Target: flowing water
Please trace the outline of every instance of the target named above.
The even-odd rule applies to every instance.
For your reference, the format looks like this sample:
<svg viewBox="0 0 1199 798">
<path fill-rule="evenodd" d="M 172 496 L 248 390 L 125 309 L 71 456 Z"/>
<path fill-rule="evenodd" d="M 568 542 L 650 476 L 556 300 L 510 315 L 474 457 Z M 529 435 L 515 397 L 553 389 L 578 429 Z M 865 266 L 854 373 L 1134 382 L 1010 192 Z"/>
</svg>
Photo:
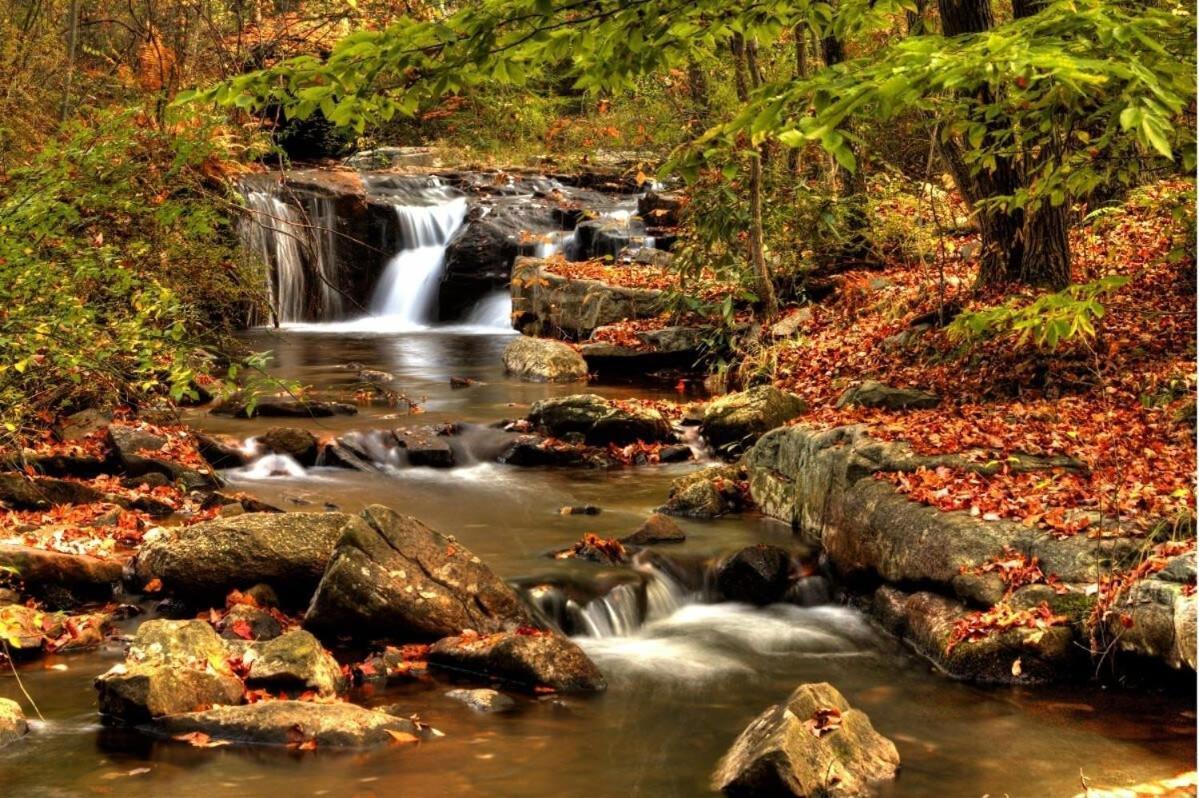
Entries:
<svg viewBox="0 0 1199 798">
<path fill-rule="evenodd" d="M 483 716 L 443 696 L 451 683 L 439 679 L 353 695 L 368 705 L 400 704 L 446 734 L 432 743 L 357 753 L 234 748 L 198 749 L 99 724 L 92 679 L 124 656 L 117 641 L 98 652 L 49 657 L 22 667 L 22 681 L 46 717 L 29 736 L 0 751 L 0 796 L 155 795 L 202 798 L 255 795 L 567 796 L 660 798 L 708 795 L 708 774 L 749 720 L 803 682 L 830 681 L 898 745 L 904 766 L 887 796 L 1068 796 L 1080 791 L 1080 773 L 1098 783 L 1129 783 L 1172 775 L 1193 766 L 1195 704 L 1177 695 L 1082 688 L 980 688 L 952 682 L 874 628 L 863 615 L 832 600 L 830 586 L 819 574 L 802 580 L 791 603 L 762 608 L 710 601 L 703 581 L 707 562 L 754 541 L 790 546 L 810 566 L 816 553 L 800 550 L 788 527 L 756 516 L 706 521 L 681 520 L 688 541 L 619 568 L 547 557 L 588 531 L 612 537 L 630 532 L 665 498 L 671 480 L 699 465 L 679 464 L 604 471 L 520 468 L 488 462 L 489 422 L 522 416 L 533 401 L 578 388 L 517 382 L 503 375 L 499 356 L 508 340 L 506 295 L 483 297 L 461 325 L 433 326 L 431 279 L 435 284 L 446 242 L 462 220 L 463 204 L 445 191 L 425 201 L 397 206 L 405 243 L 378 283 L 369 316 L 349 321 L 254 330 L 245 335 L 251 348 L 274 352 L 276 374 L 331 392 L 351 392 L 358 378 L 347 362 L 388 372 L 392 387 L 421 402 L 424 413 L 412 417 L 389 407 L 365 407 L 357 416 L 287 422 L 325 435 L 357 433 L 366 448 L 381 429 L 446 421 L 476 423 L 463 437 L 476 458 L 450 470 L 412 467 L 398 460 L 374 474 L 303 466 L 272 454 L 225 475 L 232 485 L 290 510 L 358 510 L 371 503 L 387 504 L 457 538 L 499 573 L 525 590 L 533 603 L 582 645 L 602 669 L 611 685 L 603 695 L 521 697 L 515 713 Z M 287 225 L 297 221 L 265 195 L 250 202 L 274 219 L 270 241 L 251 239 L 276 265 L 275 294 L 285 315 L 294 313 L 289 291 L 306 290 L 288 270 Z M 220 418 L 192 411 L 190 423 L 247 441 L 277 422 Z M 676 397 L 671 386 L 612 384 L 587 387 L 605 396 Z M 586 503 L 603 508 L 599 515 L 562 515 L 559 508 Z M 21 698 L 16 679 L 0 676 L 0 696 Z M 451 376 L 477 380 L 469 389 L 451 389 Z"/>
</svg>

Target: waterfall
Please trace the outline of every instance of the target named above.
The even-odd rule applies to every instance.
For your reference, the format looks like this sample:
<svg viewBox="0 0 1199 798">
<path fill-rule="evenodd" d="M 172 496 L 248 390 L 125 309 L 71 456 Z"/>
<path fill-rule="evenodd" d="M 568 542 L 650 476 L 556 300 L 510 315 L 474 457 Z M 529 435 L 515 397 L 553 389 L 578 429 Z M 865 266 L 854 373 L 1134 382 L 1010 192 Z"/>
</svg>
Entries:
<svg viewBox="0 0 1199 798">
<path fill-rule="evenodd" d="M 435 316 L 436 300 L 448 242 L 463 222 L 466 211 L 466 198 L 450 197 L 442 192 L 435 204 L 403 205 L 395 207 L 399 223 L 402 248 L 388 263 L 371 299 L 371 313 L 390 329 L 418 329 L 427 326 Z"/>
<path fill-rule="evenodd" d="M 503 290 L 495 292 L 476 303 L 468 313 L 464 321 L 467 326 L 491 329 L 512 330 L 512 300 L 510 291 Z"/>
<path fill-rule="evenodd" d="M 598 638 L 627 637 L 645 624 L 669 617 L 692 600 L 692 593 L 668 574 L 646 561 L 635 561 L 634 567 L 645 576 L 644 587 L 645 602 L 643 611 L 638 584 L 623 584 L 615 587 L 605 595 L 594 599 L 581 606 L 572 601 L 567 602 L 567 611 L 575 624 L 586 636 Z"/>
<path fill-rule="evenodd" d="M 248 248 L 258 253 L 268 268 L 267 283 L 271 306 L 277 314 L 279 322 L 292 322 L 301 320 L 304 312 L 305 280 L 300 245 L 308 239 L 299 209 L 266 192 L 248 191 L 245 198 L 252 215 L 241 228 L 243 240 Z"/>
</svg>

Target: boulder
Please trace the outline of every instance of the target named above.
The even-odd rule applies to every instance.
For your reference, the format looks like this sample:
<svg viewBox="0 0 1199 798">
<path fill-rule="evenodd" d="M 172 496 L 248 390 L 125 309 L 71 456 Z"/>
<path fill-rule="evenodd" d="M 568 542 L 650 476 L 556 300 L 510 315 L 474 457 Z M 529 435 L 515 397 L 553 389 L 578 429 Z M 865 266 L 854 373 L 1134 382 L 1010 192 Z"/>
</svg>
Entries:
<svg viewBox="0 0 1199 798">
<path fill-rule="evenodd" d="M 338 663 L 310 632 L 302 630 L 294 630 L 253 647 L 256 654 L 246 679 L 247 686 L 268 687 L 274 690 L 300 691 L 311 690 L 322 696 L 333 696 L 344 687 L 344 680 Z"/>
<path fill-rule="evenodd" d="M 296 746 L 306 743 L 315 744 L 317 748 L 359 748 L 377 746 L 405 740 L 416 741 L 430 736 L 427 727 L 419 727 L 411 720 L 347 703 L 336 703 L 277 700 L 238 706 L 222 706 L 202 711 L 177 714 L 158 719 L 154 728 L 171 737 L 201 732 L 214 740 L 245 744 Z"/>
<path fill-rule="evenodd" d="M 481 688 L 479 689 L 456 689 L 448 691 L 445 695 L 453 700 L 458 701 L 479 712 L 486 713 L 498 713 L 512 711 L 517 704 L 512 698 L 492 689 Z"/>
<path fill-rule="evenodd" d="M 19 704 L 7 698 L 0 698 L 0 748 L 5 747 L 28 733 L 29 728 L 24 714 Z"/>
<path fill-rule="evenodd" d="M 543 338 L 534 338 L 522 336 L 513 340 L 504 350 L 503 363 L 508 372 L 525 380 L 543 382 L 570 382 L 586 380 L 588 371 L 586 363 L 580 354 L 564 342 Z"/>
<path fill-rule="evenodd" d="M 14 658 L 27 657 L 41 652 L 47 640 L 56 638 L 62 631 L 66 616 L 61 613 L 46 613 L 22 604 L 8 604 L 0 606 L 0 627 L 5 630 L 7 648 Z"/>
<path fill-rule="evenodd" d="M 1108 639 L 1115 640 L 1118 651 L 1156 659 L 1175 669 L 1186 667 L 1194 671 L 1196 660 L 1196 595 L 1186 595 L 1183 583 L 1161 578 L 1160 574 L 1135 582 L 1118 599 L 1106 617 L 1104 630 Z"/>
<path fill-rule="evenodd" d="M 657 227 L 673 227 L 678 225 L 680 221 L 680 213 L 684 203 L 684 196 L 679 192 L 658 192 L 650 191 L 641 195 L 638 200 L 638 214 L 648 226 Z"/>
<path fill-rule="evenodd" d="M 670 326 L 658 329 L 632 332 L 637 345 L 611 343 L 605 339 L 605 327 L 597 328 L 588 340 L 579 347 L 579 352 L 591 369 L 602 372 L 634 372 L 671 368 L 686 368 L 694 365 L 706 346 L 712 330 L 707 327 Z"/>
<path fill-rule="evenodd" d="M 285 455 L 291 457 L 304 466 L 311 466 L 316 463 L 318 452 L 318 443 L 316 437 L 309 431 L 301 428 L 289 427 L 274 427 L 257 437 L 256 441 L 263 451 L 270 453 Z"/>
<path fill-rule="evenodd" d="M 528 419 L 530 423 L 550 436 L 561 438 L 575 433 L 581 434 L 588 445 L 605 446 L 610 443 L 627 444 L 637 441 L 654 442 L 673 439 L 673 435 L 669 423 L 657 410 L 626 403 L 616 404 L 594 394 L 577 394 L 538 401 L 531 407 Z"/>
<path fill-rule="evenodd" d="M 890 740 L 876 732 L 865 713 L 852 708 L 841 694 L 828 683 L 802 684 L 782 703 L 770 708 L 753 720 L 737 739 L 719 764 L 713 778 L 713 787 L 732 798 L 835 796 L 846 798 L 875 795 L 877 784 L 894 778 L 900 763 L 896 747 Z"/>
<path fill-rule="evenodd" d="M 1038 628 L 1020 627 L 995 631 L 978 640 L 963 640 L 953 645 L 954 627 L 972 612 L 960 602 L 929 592 L 907 593 L 885 585 L 876 592 L 873 602 L 874 612 L 889 631 L 901 637 L 951 677 L 987 684 L 1036 684 L 1058 681 L 1072 674 L 1083 647 L 1079 646 L 1072 628 L 1064 624 Z"/>
<path fill-rule="evenodd" d="M 470 630 L 488 634 L 527 623 L 529 619 L 515 592 L 480 560 L 451 537 L 444 536 L 411 517 L 402 516 L 385 507 L 373 505 L 347 523 L 305 617 L 305 626 L 329 637 L 350 634 L 359 639 L 434 639 Z"/>
<path fill-rule="evenodd" d="M 222 637 L 226 639 L 260 641 L 277 638 L 283 631 L 283 627 L 279 620 L 262 608 L 245 604 L 235 604 L 217 625 Z"/>
<path fill-rule="evenodd" d="M 558 275 L 547 269 L 545 261 L 531 258 L 518 258 L 514 266 L 511 284 L 514 326 L 526 335 L 562 335 L 573 340 L 587 339 L 596 328 L 626 320 L 654 318 L 666 307 L 667 297 L 663 291 L 620 287 L 593 280 L 571 279 Z"/>
<path fill-rule="evenodd" d="M 198 620 L 184 621 L 152 620 L 144 623 L 138 629 L 125 662 L 114 666 L 95 680 L 101 714 L 117 720 L 136 724 L 159 716 L 191 711 L 220 704 L 236 704 L 242 701 L 243 685 L 228 666 L 229 649 L 209 624 Z"/>
<path fill-rule="evenodd" d="M 766 544 L 757 544 L 742 549 L 722 559 L 717 565 L 715 571 L 715 588 L 726 600 L 748 603 L 761 606 L 781 601 L 792 583 L 790 552 L 779 547 Z"/>
<path fill-rule="evenodd" d="M 400 448 L 404 450 L 409 464 L 415 466 L 425 466 L 437 468 L 448 468 L 455 465 L 454 454 L 449 442 L 438 427 L 427 426 L 415 428 L 394 430 L 394 436 Z"/>
<path fill-rule="evenodd" d="M 697 518 L 715 518 L 731 513 L 741 512 L 748 505 L 748 492 L 745 486 L 746 473 L 740 466 L 715 466 L 679 477 L 672 482 L 667 502 L 657 511 L 668 515 Z"/>
<path fill-rule="evenodd" d="M 836 407 L 856 406 L 894 410 L 919 409 L 929 409 L 937 406 L 940 402 L 940 397 L 932 393 L 916 389 L 892 387 L 877 381 L 870 380 L 863 382 L 844 391 L 836 402 Z"/>
<path fill-rule="evenodd" d="M 172 442 L 166 436 L 141 427 L 113 422 L 107 429 L 109 447 L 113 457 L 127 475 L 138 476 L 156 473 L 181 484 L 186 490 L 219 487 L 220 482 L 213 474 L 199 472 L 174 460 L 166 447 Z"/>
<path fill-rule="evenodd" d="M 25 591 L 55 608 L 64 609 L 92 600 L 106 600 L 111 598 L 114 587 L 121 583 L 123 569 L 122 562 L 83 555 L 71 554 L 15 544 L 0 544 L 0 570 L 11 569 L 15 571 Z"/>
<path fill-rule="evenodd" d="M 682 543 L 686 538 L 684 531 L 669 517 L 660 513 L 652 513 L 641 525 L 636 531 L 620 539 L 621 544 L 639 546 L 666 543 Z"/>
<path fill-rule="evenodd" d="M 0 502 L 13 509 L 47 510 L 54 506 L 66 504 L 84 504 L 106 501 L 106 495 L 85 484 L 66 480 L 47 477 L 28 477 L 23 474 L 10 472 L 0 474 Z"/>
<path fill-rule="evenodd" d="M 610 539 L 605 539 L 591 533 L 587 533 L 577 542 L 568 548 L 554 553 L 555 559 L 581 559 L 607 565 L 615 565 L 628 563 L 628 555 L 621 541 Z"/>
<path fill-rule="evenodd" d="M 245 465 L 251 460 L 237 442 L 224 436 L 211 435 L 197 431 L 193 433 L 196 441 L 197 449 L 209 466 L 215 469 L 224 469 L 240 467 Z"/>
<path fill-rule="evenodd" d="M 700 431 L 713 447 L 726 452 L 742 447 L 747 447 L 760 436 L 805 412 L 806 406 L 801 398 L 772 386 L 766 385 L 719 397 L 708 404 L 705 410 Z"/>
<path fill-rule="evenodd" d="M 286 599 L 306 601 L 319 581 L 343 528 L 350 517 L 340 513 L 248 513 L 228 518 L 221 518 L 169 531 L 145 543 L 136 560 L 135 572 L 142 585 L 158 577 L 167 592 L 195 599 L 222 599 L 231 589 L 248 587 L 257 583 L 267 583 Z"/>
<path fill-rule="evenodd" d="M 604 677 L 597 667 L 575 643 L 554 632 L 523 628 L 513 632 L 503 632 L 484 636 L 470 635 L 445 638 L 433 644 L 428 655 L 429 664 L 464 675 L 497 678 L 521 690 L 533 692 L 540 687 L 547 687 L 562 692 L 600 691 L 606 688 Z"/>
</svg>

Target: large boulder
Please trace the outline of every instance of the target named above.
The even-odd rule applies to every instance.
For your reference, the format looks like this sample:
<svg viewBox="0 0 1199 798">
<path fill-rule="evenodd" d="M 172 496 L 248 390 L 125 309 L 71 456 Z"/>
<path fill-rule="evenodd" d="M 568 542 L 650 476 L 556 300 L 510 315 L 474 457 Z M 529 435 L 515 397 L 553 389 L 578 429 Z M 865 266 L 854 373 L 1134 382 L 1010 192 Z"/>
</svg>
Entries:
<svg viewBox="0 0 1199 798">
<path fill-rule="evenodd" d="M 580 354 L 564 342 L 543 338 L 536 338 L 523 336 L 513 340 L 505 349 L 502 357 L 505 368 L 508 372 L 525 380 L 541 382 L 572 382 L 585 380 L 588 372 L 586 363 Z"/>
<path fill-rule="evenodd" d="M 454 453 L 443 428 L 431 426 L 397 429 L 393 433 L 398 445 L 404 452 L 409 464 L 415 466 L 425 466 L 437 468 L 448 468 L 455 465 Z"/>
<path fill-rule="evenodd" d="M 155 717 L 206 708 L 214 705 L 240 703 L 243 696 L 243 683 L 234 675 L 228 663 L 230 653 L 221 639 L 209 624 L 200 620 L 186 621 L 152 620 L 141 624 L 131 645 L 126 661 L 113 667 L 96 679 L 100 712 L 109 718 L 131 723 L 140 723 Z"/>
<path fill-rule="evenodd" d="M 827 683 L 803 684 L 782 703 L 770 708 L 753 720 L 737 739 L 718 766 L 713 778 L 714 788 L 733 798 L 836 796 L 843 798 L 875 795 L 877 784 L 894 778 L 900 763 L 896 745 L 875 731 L 866 714 L 853 708 L 837 690 Z"/>
<path fill-rule="evenodd" d="M 344 685 L 344 678 L 338 663 L 311 633 L 303 630 L 294 630 L 253 647 L 255 654 L 246 681 L 247 685 L 268 687 L 275 690 L 302 691 L 311 690 L 322 696 L 334 696 Z"/>
<path fill-rule="evenodd" d="M 590 445 L 625 444 L 637 441 L 654 442 L 672 439 L 673 435 L 669 423 L 657 410 L 627 403 L 613 403 L 595 394 L 579 394 L 537 401 L 531 408 L 527 419 L 532 425 L 551 436 L 560 438 L 577 433 Z"/>
<path fill-rule="evenodd" d="M 243 589 L 258 583 L 269 584 L 285 599 L 306 601 L 319 581 L 335 545 L 350 516 L 339 513 L 250 513 L 210 521 L 169 531 L 145 543 L 136 561 L 136 574 L 143 584 L 158 578 L 168 592 L 194 599 L 219 599 L 235 588 Z"/>
<path fill-rule="evenodd" d="M 29 728 L 24 714 L 19 704 L 7 698 L 0 698 L 0 748 L 5 747 L 28 733 Z"/>
<path fill-rule="evenodd" d="M 155 725 L 160 732 L 173 736 L 201 733 L 215 740 L 235 743 L 290 746 L 313 744 L 318 748 L 359 748 L 383 745 L 400 740 L 415 741 L 427 737 L 428 727 L 419 727 L 411 720 L 347 703 L 337 703 L 278 700 L 239 706 L 224 706 L 160 718 Z"/>
<path fill-rule="evenodd" d="M 573 340 L 585 339 L 597 328 L 620 321 L 655 317 L 664 309 L 667 299 L 665 292 L 647 289 L 636 289 L 610 285 L 596 280 L 572 279 L 558 275 L 547 269 L 545 260 L 519 257 L 514 265 L 511 286 L 514 326 L 526 335 L 562 335 Z"/>
<path fill-rule="evenodd" d="M 1135 582 L 1117 600 L 1106 617 L 1104 631 L 1108 639 L 1114 640 L 1119 651 L 1157 659 L 1176 669 L 1184 667 L 1194 670 L 1196 665 L 1196 595 L 1185 588 L 1194 582 L 1177 582 L 1170 579 L 1170 574 L 1164 572 L 1154 577 Z M 1193 561 L 1193 555 L 1183 555 L 1175 561 Z"/>
<path fill-rule="evenodd" d="M 725 600 L 749 603 L 761 606 L 781 601 L 792 583 L 790 553 L 780 547 L 767 544 L 758 544 L 741 549 L 722 559 L 717 565 L 715 571 L 715 588 Z"/>
<path fill-rule="evenodd" d="M 705 409 L 700 431 L 712 446 L 726 452 L 751 445 L 759 436 L 806 412 L 806 405 L 800 397 L 769 385 L 765 385 L 720 397 L 709 403 Z"/>
<path fill-rule="evenodd" d="M 453 539 L 432 530 L 414 518 L 402 516 L 386 507 L 373 505 L 348 522 L 309 607 L 304 625 L 325 636 L 351 635 L 361 639 L 434 639 L 468 630 L 489 634 L 528 623 L 528 617 L 516 593 L 477 557 Z"/>
<path fill-rule="evenodd" d="M 178 461 L 172 453 L 169 444 L 179 443 L 180 433 L 161 433 L 141 426 L 113 423 L 107 429 L 109 447 L 113 457 L 126 474 L 133 476 L 141 476 L 149 474 L 160 474 L 189 490 L 214 487 L 219 487 L 220 481 L 215 475 L 199 471 Z"/>
<path fill-rule="evenodd" d="M 561 692 L 586 692 L 606 689 L 606 683 L 600 670 L 574 642 L 554 632 L 524 628 L 511 632 L 503 632 L 484 636 L 468 635 L 445 638 L 432 645 L 428 657 L 430 664 L 463 675 L 472 675 L 479 678 L 498 678 L 519 689 L 530 692 L 545 686 Z"/>
<path fill-rule="evenodd" d="M 935 394 L 916 389 L 904 388 L 895 388 L 877 381 L 868 380 L 846 390 L 837 400 L 836 407 L 857 406 L 895 410 L 918 409 L 929 409 L 937 406 L 941 399 Z"/>
</svg>

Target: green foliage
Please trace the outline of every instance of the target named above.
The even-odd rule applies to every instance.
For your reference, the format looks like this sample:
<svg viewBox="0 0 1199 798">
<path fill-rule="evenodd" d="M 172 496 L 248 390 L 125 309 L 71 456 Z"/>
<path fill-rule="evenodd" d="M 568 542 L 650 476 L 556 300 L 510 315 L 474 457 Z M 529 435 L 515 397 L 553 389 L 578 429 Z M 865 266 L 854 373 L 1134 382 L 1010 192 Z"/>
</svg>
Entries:
<svg viewBox="0 0 1199 798">
<path fill-rule="evenodd" d="M 1064 346 L 1092 340 L 1097 336 L 1097 326 L 1105 311 L 1099 300 L 1103 296 L 1127 284 L 1130 279 L 1124 276 L 1110 276 L 1090 283 L 1071 286 L 1061 291 L 1042 295 L 1030 304 L 1011 300 L 1000 306 L 979 311 L 962 312 L 947 329 L 951 339 L 970 345 L 986 339 L 998 338 L 1010 341 L 1016 347 L 1030 346 L 1042 352 L 1053 352 Z"/>
<path fill-rule="evenodd" d="M 190 122 L 164 129 L 140 112 L 122 111 L 68 123 L 29 164 L 11 170 L 0 200 L 0 421 L 7 436 L 25 437 L 44 427 L 48 413 L 97 405 L 195 397 L 194 380 L 212 369 L 211 356 L 203 349 L 244 313 L 249 295 L 221 191 L 210 189 L 210 174 L 236 147 L 215 123 Z"/>
</svg>

